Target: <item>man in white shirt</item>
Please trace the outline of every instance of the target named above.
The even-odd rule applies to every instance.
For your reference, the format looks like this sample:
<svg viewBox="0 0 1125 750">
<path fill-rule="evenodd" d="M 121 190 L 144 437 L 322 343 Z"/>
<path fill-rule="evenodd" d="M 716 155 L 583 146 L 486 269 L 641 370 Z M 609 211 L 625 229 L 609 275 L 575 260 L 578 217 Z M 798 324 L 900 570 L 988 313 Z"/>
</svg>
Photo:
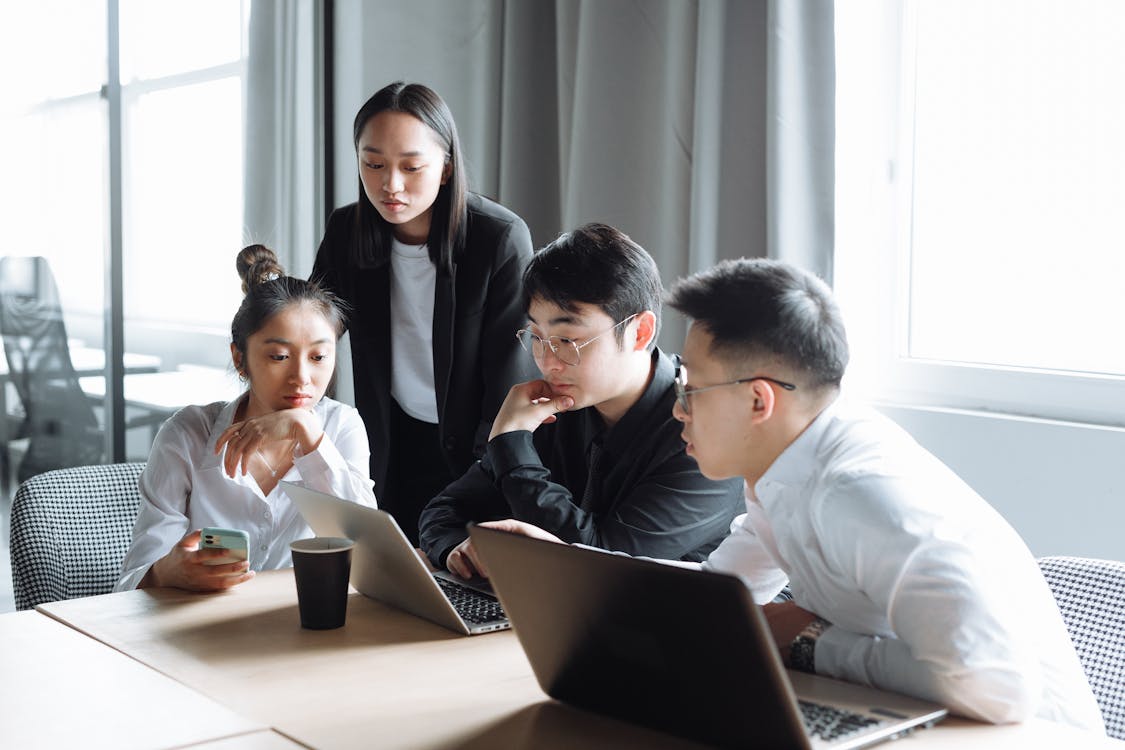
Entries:
<svg viewBox="0 0 1125 750">
<path fill-rule="evenodd" d="M 871 410 L 854 408 L 837 401 L 849 353 L 843 324 L 829 288 L 812 275 L 776 260 L 732 260 L 675 284 L 668 302 L 691 320 L 677 382 L 675 417 L 683 423 L 683 437 L 704 475 L 714 479 L 741 475 L 746 481 L 746 511 L 702 567 L 741 576 L 763 606 L 784 662 L 794 668 L 934 700 L 965 716 L 998 723 L 1041 717 L 1104 733 L 1102 719 L 1053 598 L 1025 544 L 1003 518 L 958 477 L 890 421 Z M 793 601 L 771 603 L 788 580 Z M 512 528 L 539 536 L 538 529 Z"/>
</svg>

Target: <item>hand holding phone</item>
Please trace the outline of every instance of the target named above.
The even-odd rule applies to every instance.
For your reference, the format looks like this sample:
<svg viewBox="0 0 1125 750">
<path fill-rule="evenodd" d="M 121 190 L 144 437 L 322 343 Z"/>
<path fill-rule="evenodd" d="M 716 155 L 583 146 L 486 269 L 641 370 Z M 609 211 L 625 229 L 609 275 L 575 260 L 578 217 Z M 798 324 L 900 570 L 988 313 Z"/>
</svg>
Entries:
<svg viewBox="0 0 1125 750">
<path fill-rule="evenodd" d="M 232 529 L 207 527 L 202 529 L 200 543 L 198 549 L 216 549 L 227 550 L 226 554 L 205 560 L 204 565 L 217 565 L 237 562 L 247 560 L 249 539 L 247 531 Z"/>
</svg>

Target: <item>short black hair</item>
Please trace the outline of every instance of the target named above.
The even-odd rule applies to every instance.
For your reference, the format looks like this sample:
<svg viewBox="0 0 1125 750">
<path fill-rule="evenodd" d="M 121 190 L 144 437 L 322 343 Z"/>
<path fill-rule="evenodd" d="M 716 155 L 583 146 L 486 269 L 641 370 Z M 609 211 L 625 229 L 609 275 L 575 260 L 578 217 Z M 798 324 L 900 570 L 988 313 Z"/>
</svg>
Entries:
<svg viewBox="0 0 1125 750">
<path fill-rule="evenodd" d="M 677 282 L 672 287 L 667 299 L 668 304 L 707 330 L 712 338 L 712 352 L 729 361 L 773 357 L 807 375 L 812 387 L 839 387 L 849 359 L 846 333 L 838 307 L 828 286 L 813 274 L 781 261 L 760 258 L 730 260 Z"/>
<path fill-rule="evenodd" d="M 643 248 L 622 232 L 606 224 L 590 223 L 561 235 L 534 255 L 523 276 L 524 309 L 529 309 L 531 300 L 538 298 L 573 313 L 579 303 L 596 305 L 616 323 L 632 315 L 650 310 L 656 315 L 656 331 L 648 348 L 654 346 L 660 325 L 662 285 L 658 269 L 653 259 Z M 622 326 L 615 331 L 619 344 L 623 341 L 624 331 Z"/>
</svg>

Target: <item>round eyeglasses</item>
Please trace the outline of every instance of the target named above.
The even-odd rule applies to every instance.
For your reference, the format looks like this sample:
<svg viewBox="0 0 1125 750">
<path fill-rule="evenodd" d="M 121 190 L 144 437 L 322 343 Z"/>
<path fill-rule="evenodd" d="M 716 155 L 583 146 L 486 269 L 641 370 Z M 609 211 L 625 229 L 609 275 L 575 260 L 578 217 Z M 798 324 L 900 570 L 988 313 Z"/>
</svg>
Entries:
<svg viewBox="0 0 1125 750">
<path fill-rule="evenodd" d="M 563 363 L 570 366 L 577 366 L 581 363 L 580 350 L 589 344 L 632 320 L 638 314 L 633 314 L 620 321 L 610 328 L 582 342 L 569 338 L 558 336 L 541 337 L 528 329 L 522 329 L 516 332 L 516 337 L 524 349 L 530 352 L 536 360 L 543 360 L 548 350 Z"/>
<path fill-rule="evenodd" d="M 757 375 L 708 386 L 689 389 L 687 383 L 687 371 L 685 366 L 681 364 L 677 369 L 674 381 L 674 389 L 678 405 L 684 414 L 691 414 L 690 402 L 689 397 L 705 391 L 717 388 L 759 380 L 770 382 L 788 391 L 796 391 L 796 385 L 765 376 Z"/>
</svg>

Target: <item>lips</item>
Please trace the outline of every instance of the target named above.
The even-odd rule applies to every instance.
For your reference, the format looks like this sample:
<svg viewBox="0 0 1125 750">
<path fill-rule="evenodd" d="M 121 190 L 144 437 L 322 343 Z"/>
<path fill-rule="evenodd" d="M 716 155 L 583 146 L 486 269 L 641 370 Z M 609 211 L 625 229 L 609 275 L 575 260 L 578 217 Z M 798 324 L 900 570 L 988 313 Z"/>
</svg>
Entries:
<svg viewBox="0 0 1125 750">
<path fill-rule="evenodd" d="M 296 405 L 300 405 L 312 400 L 312 396 L 307 394 L 297 394 L 285 396 L 285 400 Z"/>
</svg>

